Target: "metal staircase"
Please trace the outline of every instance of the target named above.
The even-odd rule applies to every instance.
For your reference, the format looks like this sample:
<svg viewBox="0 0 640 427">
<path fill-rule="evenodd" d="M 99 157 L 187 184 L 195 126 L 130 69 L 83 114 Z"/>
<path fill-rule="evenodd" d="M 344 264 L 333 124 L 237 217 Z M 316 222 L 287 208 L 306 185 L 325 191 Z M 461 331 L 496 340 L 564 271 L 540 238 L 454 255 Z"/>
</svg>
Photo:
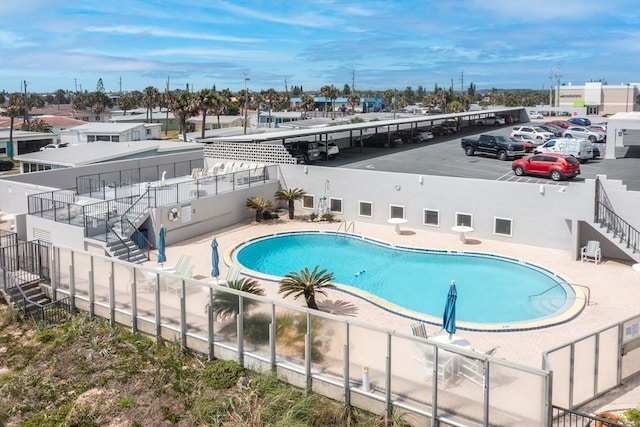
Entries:
<svg viewBox="0 0 640 427">
<path fill-rule="evenodd" d="M 107 223 L 107 236 L 106 249 L 112 257 L 125 261 L 139 264 L 148 260 L 148 253 L 129 237 L 125 237 L 129 233 L 122 231 L 122 223 L 129 223 L 125 218 L 121 218 L 113 224 L 113 226 Z M 135 236 L 139 235 L 137 229 L 134 229 L 131 236 Z"/>
<path fill-rule="evenodd" d="M 144 223 L 149 216 L 148 208 L 147 191 L 139 196 L 128 206 L 124 206 L 123 213 L 107 222 L 106 249 L 112 257 L 134 263 L 141 263 L 149 259 L 148 251 L 150 244 L 146 238 L 141 234 L 138 228 Z M 143 241 L 143 249 L 135 241 Z"/>
<path fill-rule="evenodd" d="M 635 262 L 640 263 L 640 231 L 635 228 L 615 213 L 600 181 L 596 179 L 596 195 L 594 219 L 592 223 L 588 222 L 593 228 L 597 230 L 612 243 L 629 256 Z"/>
</svg>

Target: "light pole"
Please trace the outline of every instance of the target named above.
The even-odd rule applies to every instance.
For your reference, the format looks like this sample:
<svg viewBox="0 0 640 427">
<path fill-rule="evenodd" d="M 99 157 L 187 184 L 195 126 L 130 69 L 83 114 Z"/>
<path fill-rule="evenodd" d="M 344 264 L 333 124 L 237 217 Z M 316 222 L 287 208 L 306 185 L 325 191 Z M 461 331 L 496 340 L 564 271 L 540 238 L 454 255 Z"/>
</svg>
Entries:
<svg viewBox="0 0 640 427">
<path fill-rule="evenodd" d="M 247 85 L 247 81 L 250 80 L 247 75 L 248 74 L 244 74 L 244 89 L 245 93 L 244 106 L 244 119 L 243 123 L 244 127 L 244 134 L 248 133 L 247 132 L 247 104 L 248 98 Z"/>
<path fill-rule="evenodd" d="M 627 92 L 626 97 L 625 112 L 628 112 L 629 103 L 629 99 L 630 83 L 627 83 Z"/>
</svg>

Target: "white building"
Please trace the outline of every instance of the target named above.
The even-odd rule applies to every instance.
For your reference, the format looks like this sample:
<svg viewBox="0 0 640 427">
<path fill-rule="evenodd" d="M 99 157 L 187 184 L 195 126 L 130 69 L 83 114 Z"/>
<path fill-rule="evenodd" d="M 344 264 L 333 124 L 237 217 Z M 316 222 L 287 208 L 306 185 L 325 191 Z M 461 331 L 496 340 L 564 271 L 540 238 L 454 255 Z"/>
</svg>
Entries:
<svg viewBox="0 0 640 427">
<path fill-rule="evenodd" d="M 60 136 L 60 142 L 71 145 L 101 141 L 108 142 L 128 142 L 155 139 L 161 139 L 161 124 L 151 123 L 100 123 L 94 122 L 61 131 Z"/>
</svg>

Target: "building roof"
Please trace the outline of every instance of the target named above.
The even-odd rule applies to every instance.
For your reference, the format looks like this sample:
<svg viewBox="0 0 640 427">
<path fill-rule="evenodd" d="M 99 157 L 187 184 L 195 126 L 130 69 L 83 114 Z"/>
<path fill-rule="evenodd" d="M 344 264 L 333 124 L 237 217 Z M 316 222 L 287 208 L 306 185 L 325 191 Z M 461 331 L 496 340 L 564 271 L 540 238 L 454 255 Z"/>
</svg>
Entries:
<svg viewBox="0 0 640 427">
<path fill-rule="evenodd" d="M 92 122 L 81 125 L 66 130 L 71 131 L 87 133 L 104 134 L 108 134 L 121 133 L 138 128 L 145 125 L 144 123 L 116 123 Z M 149 124 L 153 126 L 158 126 L 155 124 Z"/>
<path fill-rule="evenodd" d="M 32 108 L 29 113 L 30 116 L 39 116 L 43 115 L 62 116 L 70 117 L 87 116 L 93 116 L 96 114 L 94 112 L 87 110 L 75 110 L 71 104 L 61 104 L 57 105 L 48 105 L 44 107 L 40 108 Z"/>
<path fill-rule="evenodd" d="M 242 120 L 242 116 L 236 115 L 219 115 L 219 122 L 222 124 L 229 124 L 237 121 Z M 211 123 L 218 124 L 218 116 L 214 115 L 205 116 L 206 123 Z M 193 123 L 198 123 L 198 124 L 202 123 L 202 115 L 191 117 L 186 122 Z"/>
<path fill-rule="evenodd" d="M 87 122 L 70 117 L 63 116 L 45 115 L 40 115 L 42 116 L 33 117 L 32 120 L 37 119 L 41 120 L 49 126 L 53 128 L 64 127 L 71 127 L 86 124 Z M 8 117 L 0 117 L 0 128 L 9 127 L 12 120 Z M 14 129 L 18 129 L 22 126 L 23 120 L 22 118 L 16 118 L 14 121 Z"/>
<path fill-rule="evenodd" d="M 113 115 L 108 119 L 112 122 L 127 122 L 125 121 L 133 122 L 137 122 L 146 121 L 147 117 L 145 111 L 141 114 L 135 113 L 136 114 L 118 115 Z M 168 118 L 172 120 L 176 119 L 174 114 L 172 112 L 168 112 L 168 116 L 166 111 L 158 112 L 160 111 L 154 111 L 151 116 L 151 120 L 164 120 Z"/>
<path fill-rule="evenodd" d="M 48 138 L 57 139 L 57 135 L 53 133 L 45 132 L 32 132 L 28 131 L 14 130 L 12 136 L 14 141 L 19 140 L 25 141 L 28 140 Z M 10 134 L 10 129 L 0 129 L 0 142 L 4 142 L 9 140 Z"/>
<path fill-rule="evenodd" d="M 142 141 L 115 143 L 111 142 L 103 142 L 85 143 L 52 150 L 41 151 L 15 156 L 16 161 L 24 162 L 59 165 L 65 167 L 72 167 L 136 157 L 165 154 L 176 152 L 203 150 L 202 144 L 185 143 L 174 141 L 146 140 Z"/>
</svg>

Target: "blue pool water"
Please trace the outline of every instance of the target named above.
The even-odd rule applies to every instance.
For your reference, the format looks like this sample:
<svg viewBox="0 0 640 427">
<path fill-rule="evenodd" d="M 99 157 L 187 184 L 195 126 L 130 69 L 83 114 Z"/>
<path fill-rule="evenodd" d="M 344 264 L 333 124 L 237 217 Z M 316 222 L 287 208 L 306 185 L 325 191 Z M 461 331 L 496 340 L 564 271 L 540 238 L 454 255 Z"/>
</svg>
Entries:
<svg viewBox="0 0 640 427">
<path fill-rule="evenodd" d="M 234 251 L 234 259 L 245 268 L 268 275 L 281 276 L 307 267 L 311 271 L 316 265 L 334 274 L 336 283 L 354 287 L 408 310 L 441 318 L 450 282 L 455 279 L 458 295 L 456 316 L 458 321 L 477 323 L 499 323 L 507 325 L 549 317 L 565 310 L 574 296 L 572 289 L 556 276 L 540 268 L 505 258 L 490 255 L 421 250 L 394 247 L 367 239 L 331 233 L 289 233 L 257 239 L 243 244 Z"/>
</svg>

